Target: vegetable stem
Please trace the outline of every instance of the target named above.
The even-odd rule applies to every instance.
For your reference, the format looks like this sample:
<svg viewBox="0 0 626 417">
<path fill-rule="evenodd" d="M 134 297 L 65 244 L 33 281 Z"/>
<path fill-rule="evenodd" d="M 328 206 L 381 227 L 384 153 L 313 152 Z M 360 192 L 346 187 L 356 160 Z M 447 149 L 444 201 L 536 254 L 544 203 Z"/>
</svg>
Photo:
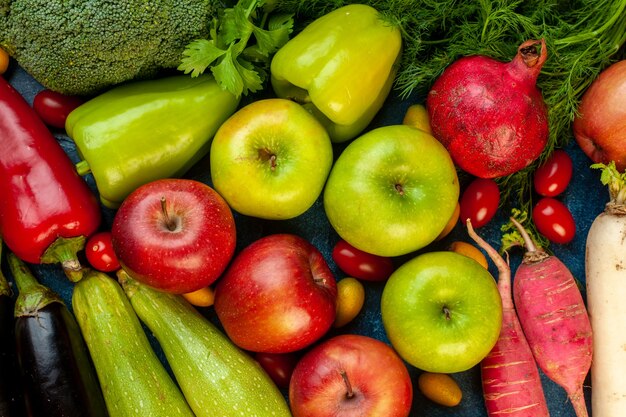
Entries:
<svg viewBox="0 0 626 417">
<path fill-rule="evenodd" d="M 83 235 L 70 238 L 59 237 L 50 245 L 41 258 L 41 263 L 60 263 L 66 275 L 72 282 L 76 282 L 82 279 L 83 272 L 82 267 L 78 258 L 77 253 L 84 248 L 86 239 Z"/>
<path fill-rule="evenodd" d="M 522 226 L 514 217 L 510 217 L 510 221 L 516 226 L 523 239 L 525 243 L 526 249 L 526 251 L 531 252 L 536 252 L 537 248 L 527 232 Z"/>
<path fill-rule="evenodd" d="M 591 165 L 591 168 L 596 169 L 602 169 L 601 178 L 601 183 L 608 186 L 611 201 L 610 203 L 617 205 L 624 205 L 626 201 L 626 173 L 620 173 L 617 169 L 614 161 L 611 161 L 608 165 L 597 163 Z"/>
<path fill-rule="evenodd" d="M 0 271 L 0 296 L 11 296 L 12 292 L 7 280 L 1 269 Z M 0 258 L 1 260 L 2 252 L 3 243 L 2 245 L 2 240 L 0 237 Z"/>
<path fill-rule="evenodd" d="M 10 270 L 18 287 L 19 295 L 15 304 L 15 317 L 30 316 L 36 315 L 39 310 L 52 303 L 57 302 L 64 304 L 59 295 L 48 288 L 40 284 L 24 263 L 14 253 L 9 253 L 7 257 Z"/>
<path fill-rule="evenodd" d="M 75 164 L 76 172 L 81 176 L 83 176 L 88 174 L 92 172 L 91 171 L 89 164 L 86 160 L 82 160 Z"/>
<path fill-rule="evenodd" d="M 27 292 L 36 287 L 40 285 L 32 274 L 28 269 L 24 263 L 14 254 L 10 253 L 7 257 L 10 269 L 14 277 L 16 283 L 18 287 L 18 291 L 21 293 Z"/>
<path fill-rule="evenodd" d="M 7 280 L 3 273 L 0 273 L 0 296 L 11 296 L 12 292 Z"/>
</svg>

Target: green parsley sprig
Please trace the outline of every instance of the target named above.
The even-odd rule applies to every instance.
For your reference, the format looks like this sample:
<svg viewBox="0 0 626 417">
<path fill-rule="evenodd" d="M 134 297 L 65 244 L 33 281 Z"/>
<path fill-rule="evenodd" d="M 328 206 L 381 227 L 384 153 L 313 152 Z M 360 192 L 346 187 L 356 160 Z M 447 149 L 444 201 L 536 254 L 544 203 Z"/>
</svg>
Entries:
<svg viewBox="0 0 626 417">
<path fill-rule="evenodd" d="M 184 51 L 178 70 L 195 77 L 204 73 L 209 68 L 219 85 L 237 97 L 261 90 L 266 78 L 272 54 L 287 42 L 293 29 L 293 16 L 289 14 L 271 14 L 271 2 L 264 0 L 239 0 L 233 7 L 224 9 L 220 16 L 213 20 L 209 39 L 197 39 L 188 44 Z"/>
<path fill-rule="evenodd" d="M 538 233 L 535 226 L 527 212 L 516 208 L 512 208 L 510 217 L 513 218 L 524 227 L 536 246 L 540 247 L 547 251 L 550 249 L 547 249 L 549 242 L 544 236 Z M 514 247 L 525 247 L 525 242 L 521 234 L 511 220 L 503 224 L 500 230 L 502 231 L 500 253 L 504 253 L 510 250 Z"/>
</svg>

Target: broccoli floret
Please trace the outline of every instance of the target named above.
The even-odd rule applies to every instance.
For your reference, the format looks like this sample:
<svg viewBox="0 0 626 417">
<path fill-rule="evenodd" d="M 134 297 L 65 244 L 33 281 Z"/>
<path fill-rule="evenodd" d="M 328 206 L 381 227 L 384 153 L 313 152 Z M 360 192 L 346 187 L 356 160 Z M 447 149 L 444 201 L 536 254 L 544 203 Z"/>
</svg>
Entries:
<svg viewBox="0 0 626 417">
<path fill-rule="evenodd" d="M 44 87 L 66 94 L 77 95 L 92 95 L 110 86 L 126 81 L 153 76 L 161 69 L 176 68 L 180 63 L 182 52 L 187 44 L 195 39 L 207 36 L 213 19 L 223 7 L 219 0 L 0 0 L 0 45 L 29 73 Z"/>
</svg>

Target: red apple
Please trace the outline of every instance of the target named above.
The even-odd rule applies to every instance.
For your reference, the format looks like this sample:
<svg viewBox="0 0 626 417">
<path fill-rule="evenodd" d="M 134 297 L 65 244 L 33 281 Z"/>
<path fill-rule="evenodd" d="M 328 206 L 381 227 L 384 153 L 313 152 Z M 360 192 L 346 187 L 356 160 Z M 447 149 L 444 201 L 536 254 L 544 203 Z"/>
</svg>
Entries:
<svg viewBox="0 0 626 417">
<path fill-rule="evenodd" d="M 216 284 L 214 308 L 225 331 L 234 343 L 244 349 L 255 352 L 282 353 L 297 351 L 311 344 L 327 332 L 334 321 L 337 291 L 335 279 L 321 253 L 310 243 L 301 237 L 290 234 L 274 234 L 259 239 L 242 250 L 235 258 L 225 274 Z"/>
<path fill-rule="evenodd" d="M 289 390 L 290 405 L 294 417 L 381 417 L 405 417 L 409 415 L 412 403 L 413 389 L 409 373 L 404 363 L 391 347 L 379 340 L 360 335 L 344 334 L 332 338 L 316 346 L 304 355 L 292 373 Z"/>
<path fill-rule="evenodd" d="M 585 92 L 582 97 L 573 122 L 573 133 L 580 148 L 593 162 L 607 164 L 613 160 L 619 172 L 623 172 L 626 168 L 626 60 L 622 60 L 612 64 L 602 71 Z"/>
<path fill-rule="evenodd" d="M 281 353 L 273 353 L 257 352 L 254 356 L 255 359 L 261 366 L 279 388 L 288 388 L 292 373 L 300 358 L 297 352 Z"/>
<path fill-rule="evenodd" d="M 225 200 L 212 188 L 199 181 L 183 179 L 163 179 L 148 183 L 138 188 L 124 200 L 115 215 L 111 231 L 113 247 L 121 266 L 132 278 L 160 290 L 173 293 L 188 293 L 207 286 L 215 281 L 223 272 L 234 254 L 236 242 L 236 230 L 233 215 Z"/>
</svg>

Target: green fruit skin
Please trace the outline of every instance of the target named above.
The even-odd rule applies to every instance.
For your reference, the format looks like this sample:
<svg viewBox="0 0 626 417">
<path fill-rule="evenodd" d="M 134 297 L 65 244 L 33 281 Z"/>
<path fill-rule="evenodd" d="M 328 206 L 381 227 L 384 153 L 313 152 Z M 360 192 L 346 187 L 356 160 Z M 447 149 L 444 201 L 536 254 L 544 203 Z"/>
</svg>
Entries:
<svg viewBox="0 0 626 417">
<path fill-rule="evenodd" d="M 441 232 L 452 215 L 459 198 L 459 184 L 454 164 L 447 150 L 434 137 L 420 130 L 405 125 L 393 125 L 375 129 L 357 138 L 344 149 L 331 170 L 324 193 L 324 207 L 331 225 L 344 240 L 361 250 L 381 256 L 399 256 L 421 249 L 433 241 Z"/>
<path fill-rule="evenodd" d="M 472 259 L 456 253 L 446 252 L 430 252 L 419 255 L 403 264 L 391 275 L 384 288 L 381 299 L 381 311 L 383 325 L 392 345 L 407 362 L 424 371 L 444 373 L 462 372 L 476 365 L 491 351 L 499 336 L 502 323 L 502 304 L 495 280 L 487 270 Z M 447 320 L 443 310 L 444 305 L 450 309 L 451 319 Z"/>
<path fill-rule="evenodd" d="M 157 291 L 130 278 L 121 282 L 137 314 L 153 333 L 159 342 L 186 398 L 197 417 L 227 417 L 231 416 L 284 417 L 291 416 L 287 403 L 278 388 L 257 362 L 237 347 L 209 321 L 204 317 L 181 296 Z"/>
<path fill-rule="evenodd" d="M 212 138 L 220 126 L 238 107 L 240 99 L 220 87 L 213 77 L 206 74 L 196 78 L 180 75 L 123 84 L 93 98 L 71 112 L 66 121 L 66 131 L 76 144 L 78 153 L 87 163 L 95 179 L 101 201 L 106 207 L 117 208 L 130 193 L 140 186 L 158 179 L 182 176 L 209 152 Z"/>
<path fill-rule="evenodd" d="M 210 153 L 210 163 L 211 177 L 216 190 L 225 198 L 231 208 L 242 214 L 259 218 L 275 220 L 290 219 L 302 214 L 312 206 L 321 193 L 333 163 L 333 148 L 328 134 L 322 125 L 300 105 L 287 99 L 264 99 L 252 103 L 239 110 L 220 127 L 213 140 Z M 272 153 L 276 157 L 274 169 L 268 158 Z"/>
<path fill-rule="evenodd" d="M 72 300 L 73 309 L 94 363 L 104 396 L 110 417 L 145 416 L 157 417 L 194 416 L 180 391 L 152 349 L 140 322 L 132 308 L 120 285 L 106 274 L 90 270 L 83 279 L 75 285 Z"/>
</svg>

